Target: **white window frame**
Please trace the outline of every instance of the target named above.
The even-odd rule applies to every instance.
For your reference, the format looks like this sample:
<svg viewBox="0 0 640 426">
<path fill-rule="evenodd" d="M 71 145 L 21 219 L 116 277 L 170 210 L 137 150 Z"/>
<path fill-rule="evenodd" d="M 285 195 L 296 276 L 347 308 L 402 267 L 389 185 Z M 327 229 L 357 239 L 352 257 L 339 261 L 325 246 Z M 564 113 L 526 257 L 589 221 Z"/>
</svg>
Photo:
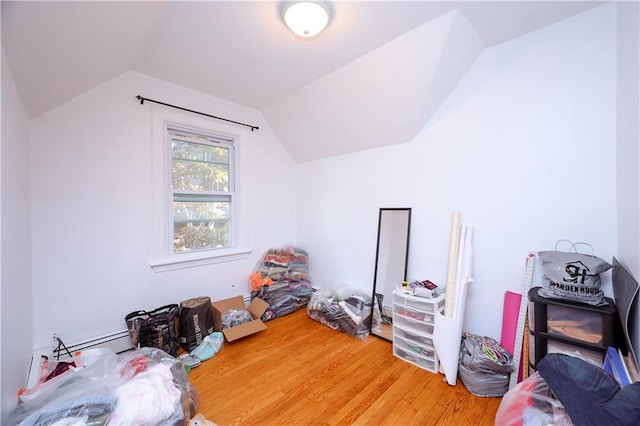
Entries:
<svg viewBox="0 0 640 426">
<path fill-rule="evenodd" d="M 224 262 L 247 258 L 251 252 L 248 245 L 245 183 L 247 174 L 246 131 L 235 126 L 187 113 L 156 107 L 152 107 L 152 213 L 152 253 L 150 265 L 154 272 L 159 272 Z M 168 133 L 168 127 L 176 127 L 206 134 L 212 134 L 233 139 L 234 151 L 232 170 L 234 170 L 235 196 L 232 203 L 232 248 L 203 250 L 181 253 L 173 253 L 173 244 L 172 240 L 173 230 L 171 149 Z"/>
</svg>

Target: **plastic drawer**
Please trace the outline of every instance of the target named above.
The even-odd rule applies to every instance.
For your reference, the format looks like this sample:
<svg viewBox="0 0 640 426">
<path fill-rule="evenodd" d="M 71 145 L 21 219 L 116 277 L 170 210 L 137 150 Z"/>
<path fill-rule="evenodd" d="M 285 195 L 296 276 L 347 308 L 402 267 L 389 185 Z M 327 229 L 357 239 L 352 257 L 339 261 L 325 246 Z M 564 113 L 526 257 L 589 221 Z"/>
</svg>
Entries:
<svg viewBox="0 0 640 426">
<path fill-rule="evenodd" d="M 591 350 L 557 341 L 551 340 L 547 340 L 547 353 L 560 353 L 580 358 L 597 366 L 602 368 L 605 354 L 600 352 Z"/>
<path fill-rule="evenodd" d="M 602 342 L 603 328 L 603 322 L 602 317 L 599 313 L 582 310 L 577 310 L 572 307 L 566 307 L 554 305 L 547 306 L 547 332 L 558 335 L 573 338 L 582 341 L 596 344 Z"/>
<path fill-rule="evenodd" d="M 394 314 L 404 317 L 419 321 L 425 322 L 430 324 L 434 324 L 434 313 L 427 312 L 406 306 L 399 305 L 394 303 L 393 308 Z"/>
<path fill-rule="evenodd" d="M 529 346 L 528 350 L 529 354 L 529 360 L 528 360 L 531 365 L 535 365 L 535 340 L 535 335 L 530 333 L 529 336 Z"/>
<path fill-rule="evenodd" d="M 421 368 L 429 371 L 434 373 L 438 373 L 438 364 L 435 358 L 427 358 L 417 354 L 407 352 L 399 348 L 394 347 L 393 352 L 395 356 L 405 361 L 415 365 Z"/>
<path fill-rule="evenodd" d="M 527 314 L 529 326 L 532 330 L 535 323 L 535 316 L 534 312 L 535 312 L 534 306 L 534 302 L 531 300 L 529 300 L 528 305 Z"/>
<path fill-rule="evenodd" d="M 432 335 L 434 330 L 434 325 L 430 324 L 410 318 L 405 317 L 397 315 L 394 315 L 393 321 L 394 325 L 396 325 L 400 328 L 402 328 L 410 332 L 415 332 Z"/>
<path fill-rule="evenodd" d="M 431 347 L 434 347 L 432 335 L 425 334 L 421 334 L 420 332 L 412 330 L 412 331 L 397 327 L 394 327 L 394 335 L 404 339 Z"/>
<path fill-rule="evenodd" d="M 435 348 L 431 347 L 408 340 L 403 339 L 395 335 L 394 340 L 394 344 L 397 348 L 405 351 L 409 354 L 416 354 L 421 355 L 428 358 L 436 358 Z"/>
<path fill-rule="evenodd" d="M 400 305 L 410 309 L 413 309 L 428 313 L 433 314 L 437 311 L 442 313 L 444 310 L 444 296 L 440 296 L 433 298 L 424 298 L 402 293 L 401 291 L 396 290 L 393 294 L 393 300 L 394 304 Z"/>
</svg>

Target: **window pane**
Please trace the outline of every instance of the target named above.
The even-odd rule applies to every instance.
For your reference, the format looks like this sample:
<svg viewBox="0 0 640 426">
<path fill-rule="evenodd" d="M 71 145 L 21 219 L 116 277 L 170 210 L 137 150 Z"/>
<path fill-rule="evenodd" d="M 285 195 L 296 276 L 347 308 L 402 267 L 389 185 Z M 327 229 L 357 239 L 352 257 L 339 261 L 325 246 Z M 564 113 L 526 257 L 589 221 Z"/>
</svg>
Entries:
<svg viewBox="0 0 640 426">
<path fill-rule="evenodd" d="M 203 196 L 176 195 L 173 202 L 174 220 L 173 252 L 182 252 L 205 249 L 226 248 L 231 247 L 230 209 L 231 205 L 230 197 L 219 197 L 214 201 L 189 201 L 189 199 L 202 199 Z"/>
<path fill-rule="evenodd" d="M 173 188 L 179 190 L 210 191 L 216 191 L 229 192 L 229 148 L 180 141 L 173 139 L 172 144 L 172 180 Z"/>
<path fill-rule="evenodd" d="M 229 192 L 229 168 L 227 164 L 216 164 L 179 160 L 173 159 L 173 188 L 177 190 L 214 191 Z"/>
<path fill-rule="evenodd" d="M 197 161 L 224 163 L 228 163 L 229 159 L 228 152 L 228 148 L 217 146 L 196 143 L 192 143 L 175 139 L 172 139 L 172 152 L 173 158 Z"/>
</svg>

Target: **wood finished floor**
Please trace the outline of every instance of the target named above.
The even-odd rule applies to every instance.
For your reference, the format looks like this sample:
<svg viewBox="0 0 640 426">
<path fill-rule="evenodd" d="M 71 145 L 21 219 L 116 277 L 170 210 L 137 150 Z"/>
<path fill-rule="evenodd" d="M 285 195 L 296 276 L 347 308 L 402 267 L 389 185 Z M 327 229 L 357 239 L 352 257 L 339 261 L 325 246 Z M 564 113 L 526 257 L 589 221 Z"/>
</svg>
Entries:
<svg viewBox="0 0 640 426">
<path fill-rule="evenodd" d="M 393 356 L 391 343 L 372 336 L 363 341 L 331 329 L 309 318 L 304 308 L 295 313 L 269 321 L 266 330 L 232 343 L 225 342 L 219 353 L 189 372 L 189 378 L 199 392 L 199 413 L 221 426 L 234 425 L 493 425 L 501 398 L 481 398 L 469 393 L 459 379 L 456 386 L 450 386 L 443 380 L 444 376 L 422 370 Z"/>
</svg>

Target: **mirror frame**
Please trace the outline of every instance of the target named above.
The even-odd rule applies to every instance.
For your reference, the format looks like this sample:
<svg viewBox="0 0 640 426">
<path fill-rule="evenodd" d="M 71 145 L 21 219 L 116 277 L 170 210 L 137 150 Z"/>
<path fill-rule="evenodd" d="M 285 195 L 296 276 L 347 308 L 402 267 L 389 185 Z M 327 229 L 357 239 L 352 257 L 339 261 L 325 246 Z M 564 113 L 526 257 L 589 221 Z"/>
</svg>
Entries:
<svg viewBox="0 0 640 426">
<path fill-rule="evenodd" d="M 382 315 L 380 303 L 376 296 L 379 277 L 379 265 L 381 253 L 381 233 L 384 231 L 383 226 L 383 216 L 384 212 L 393 211 L 403 211 L 407 212 L 407 218 L 406 239 L 403 269 L 403 276 L 399 278 L 404 282 L 407 278 L 407 274 L 409 251 L 411 220 L 411 215 L 412 209 L 404 207 L 398 207 L 394 208 L 380 208 L 378 218 L 378 228 L 373 282 L 372 299 L 372 309 L 378 309 L 382 320 Z M 392 341 L 392 337 L 387 337 L 380 334 L 374 333 L 373 326 L 373 311 L 370 326 L 370 334 L 387 341 Z"/>
</svg>

